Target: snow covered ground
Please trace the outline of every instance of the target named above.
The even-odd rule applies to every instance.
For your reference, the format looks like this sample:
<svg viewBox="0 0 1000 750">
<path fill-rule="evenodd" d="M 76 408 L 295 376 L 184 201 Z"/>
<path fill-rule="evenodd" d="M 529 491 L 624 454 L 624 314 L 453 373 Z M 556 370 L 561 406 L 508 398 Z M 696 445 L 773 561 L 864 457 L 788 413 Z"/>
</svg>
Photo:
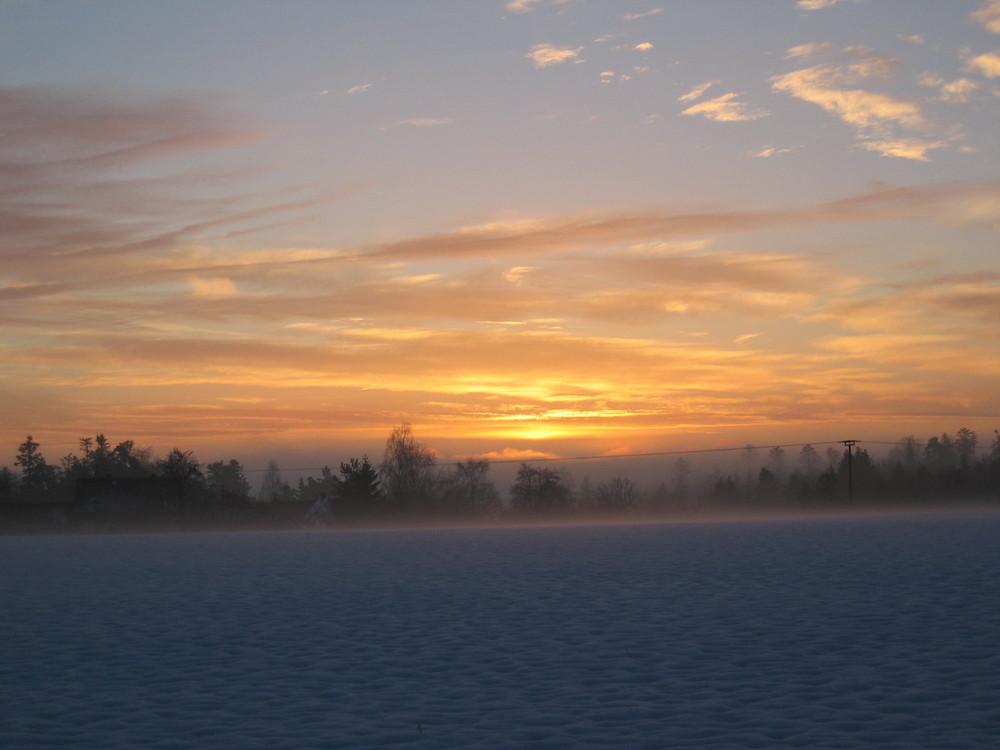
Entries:
<svg viewBox="0 0 1000 750">
<path fill-rule="evenodd" d="M 287 748 L 455 748 L 993 748 L 1000 737 L 1000 513 L 840 520 L 479 530 L 0 538 L 0 747 Z"/>
</svg>

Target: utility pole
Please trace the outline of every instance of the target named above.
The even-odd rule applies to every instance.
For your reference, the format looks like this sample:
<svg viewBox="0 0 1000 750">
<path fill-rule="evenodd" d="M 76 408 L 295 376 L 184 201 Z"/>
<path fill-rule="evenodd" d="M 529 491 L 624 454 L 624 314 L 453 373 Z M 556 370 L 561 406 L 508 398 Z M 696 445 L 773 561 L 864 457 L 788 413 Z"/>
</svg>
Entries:
<svg viewBox="0 0 1000 750">
<path fill-rule="evenodd" d="M 848 501 L 849 505 L 853 505 L 853 483 L 852 460 L 852 448 L 856 445 L 857 441 L 855 440 L 843 440 L 842 443 L 846 446 L 847 450 L 848 485 Z"/>
</svg>

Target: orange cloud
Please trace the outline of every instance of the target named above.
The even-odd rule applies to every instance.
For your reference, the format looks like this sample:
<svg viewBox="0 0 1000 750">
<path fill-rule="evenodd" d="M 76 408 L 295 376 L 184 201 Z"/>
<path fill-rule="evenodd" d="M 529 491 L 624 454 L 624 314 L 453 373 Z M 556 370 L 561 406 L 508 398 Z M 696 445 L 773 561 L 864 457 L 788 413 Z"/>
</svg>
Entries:
<svg viewBox="0 0 1000 750">
<path fill-rule="evenodd" d="M 787 230 L 894 222 L 922 223 L 992 232 L 1000 225 L 1000 183 L 943 184 L 873 191 L 822 203 L 705 210 L 605 211 L 465 224 L 445 231 L 350 247 L 256 247 L 250 242 L 219 239 L 270 221 L 302 216 L 331 197 L 295 190 L 255 202 L 222 193 L 203 203 L 183 198 L 197 181 L 190 174 L 148 182 L 109 159 L 68 159 L 57 148 L 49 167 L 22 169 L 20 148 L 0 140 L 0 179 L 8 190 L 0 210 L 0 311 L 4 372 L 0 419 L 9 445 L 31 431 L 55 430 L 69 442 L 100 429 L 144 442 L 251 440 L 262 435 L 291 440 L 335 430 L 368 437 L 404 419 L 433 427 L 437 435 L 486 435 L 493 445 L 521 450 L 521 441 L 587 439 L 603 450 L 684 430 L 716 433 L 742 426 L 824 424 L 850 416 L 891 419 L 923 409 L 985 408 L 996 395 L 987 371 L 998 363 L 989 342 L 1000 314 L 997 278 L 986 271 L 896 285 L 878 284 L 859 267 L 770 244 Z M 192 104 L 181 124 L 154 102 L 108 135 L 64 116 L 88 107 L 34 93 L 23 101 L 35 114 L 10 131 L 27 152 L 41 148 L 28 131 L 34 122 L 94 156 L 164 138 L 181 155 L 241 144 L 242 133 L 224 138 L 216 114 Z M 63 211 L 42 202 L 61 169 Z M 121 158 L 169 158 L 140 148 Z"/>
<path fill-rule="evenodd" d="M 897 129 L 922 132 L 928 130 L 929 124 L 919 103 L 865 89 L 848 87 L 861 82 L 887 78 L 897 66 L 894 60 L 862 47 L 849 47 L 840 51 L 840 58 L 834 62 L 824 62 L 776 76 L 771 79 L 773 89 L 819 106 L 855 129 L 863 146 L 886 156 L 925 160 L 930 149 L 943 147 L 944 143 L 911 136 L 904 137 L 894 134 Z M 833 57 L 834 53 L 829 44 L 812 44 L 791 48 L 787 54 L 787 58 Z"/>
<path fill-rule="evenodd" d="M 583 48 L 558 47 L 551 44 L 538 44 L 533 47 L 531 51 L 524 56 L 531 60 L 536 68 L 542 68 L 565 63 L 578 61 Z"/>
<path fill-rule="evenodd" d="M 1000 33 L 1000 0 L 982 0 L 980 9 L 972 13 L 972 18 L 985 29 L 994 33 Z"/>
<path fill-rule="evenodd" d="M 756 120 L 768 116 L 767 112 L 759 108 L 754 108 L 744 102 L 737 101 L 738 93 L 728 93 L 720 96 L 691 106 L 684 110 L 682 114 L 691 116 L 698 115 L 719 122 L 739 122 Z"/>
</svg>

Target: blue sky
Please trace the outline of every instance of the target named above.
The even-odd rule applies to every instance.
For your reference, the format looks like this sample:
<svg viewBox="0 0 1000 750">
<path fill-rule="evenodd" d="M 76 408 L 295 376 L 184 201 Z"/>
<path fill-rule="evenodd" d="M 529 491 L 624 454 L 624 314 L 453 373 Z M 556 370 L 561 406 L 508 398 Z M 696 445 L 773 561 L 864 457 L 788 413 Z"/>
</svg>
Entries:
<svg viewBox="0 0 1000 750">
<path fill-rule="evenodd" d="M 1000 97 L 1000 3 L 975 0 L 626 1 L 374 0 L 367 2 L 0 2 L 0 175 L 5 193 L 0 291 L 3 436 L 12 449 L 29 431 L 57 456 L 97 431 L 167 451 L 177 443 L 206 455 L 345 456 L 377 449 L 393 424 L 405 421 L 443 456 L 473 454 L 500 457 L 641 451 L 858 437 L 881 440 L 972 427 L 987 436 L 1000 422 L 996 320 L 1000 319 L 998 112 Z"/>
</svg>

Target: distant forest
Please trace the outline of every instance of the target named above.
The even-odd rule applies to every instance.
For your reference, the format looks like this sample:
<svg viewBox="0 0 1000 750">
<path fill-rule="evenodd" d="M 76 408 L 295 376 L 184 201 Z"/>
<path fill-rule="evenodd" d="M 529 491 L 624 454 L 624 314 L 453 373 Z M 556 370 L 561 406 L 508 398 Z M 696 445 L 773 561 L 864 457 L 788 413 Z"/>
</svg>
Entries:
<svg viewBox="0 0 1000 750">
<path fill-rule="evenodd" d="M 578 480 L 548 462 L 521 463 L 513 482 L 501 492 L 490 477 L 491 463 L 483 458 L 439 466 L 434 451 L 416 441 L 408 423 L 391 430 L 379 463 L 362 456 L 289 484 L 272 460 L 255 488 L 237 459 L 201 464 L 191 452 L 175 448 L 163 459 L 127 440 L 113 445 L 104 435 L 79 440 L 79 451 L 50 464 L 31 435 L 18 446 L 14 467 L 0 469 L 0 531 L 107 530 L 340 527 L 414 521 L 463 521 L 532 518 L 693 514 L 726 511 L 797 510 L 1000 502 L 1000 431 L 982 448 L 974 431 L 964 428 L 922 441 L 906 436 L 892 446 L 884 458 L 873 458 L 862 445 L 827 447 L 822 454 L 807 443 L 791 453 L 784 447 L 742 449 L 737 469 L 696 472 L 684 454 L 663 461 L 663 476 L 648 486 L 638 486 L 622 471 L 603 481 Z"/>
</svg>

